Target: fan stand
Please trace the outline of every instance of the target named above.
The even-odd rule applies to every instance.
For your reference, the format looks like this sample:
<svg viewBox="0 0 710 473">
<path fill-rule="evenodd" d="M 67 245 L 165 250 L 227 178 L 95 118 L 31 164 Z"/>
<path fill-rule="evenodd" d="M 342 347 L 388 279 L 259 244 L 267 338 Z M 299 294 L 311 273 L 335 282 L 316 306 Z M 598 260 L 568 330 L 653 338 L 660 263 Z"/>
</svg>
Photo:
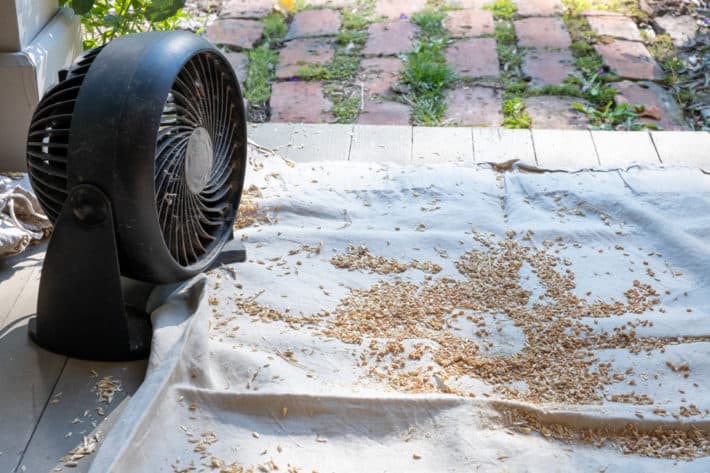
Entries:
<svg viewBox="0 0 710 473">
<path fill-rule="evenodd" d="M 54 352 L 77 358 L 106 361 L 126 361 L 146 358 L 149 354 L 152 335 L 152 328 L 149 315 L 145 313 L 145 302 L 154 285 L 140 282 L 133 284 L 121 277 L 116 242 L 113 214 L 110 201 L 102 191 L 92 185 L 81 184 L 72 188 L 55 224 L 55 228 L 47 249 L 41 276 L 36 317 L 29 321 L 29 337 L 40 346 Z M 226 251 L 218 259 L 219 263 L 242 262 L 246 257 L 245 249 L 233 241 L 225 245 Z"/>
</svg>

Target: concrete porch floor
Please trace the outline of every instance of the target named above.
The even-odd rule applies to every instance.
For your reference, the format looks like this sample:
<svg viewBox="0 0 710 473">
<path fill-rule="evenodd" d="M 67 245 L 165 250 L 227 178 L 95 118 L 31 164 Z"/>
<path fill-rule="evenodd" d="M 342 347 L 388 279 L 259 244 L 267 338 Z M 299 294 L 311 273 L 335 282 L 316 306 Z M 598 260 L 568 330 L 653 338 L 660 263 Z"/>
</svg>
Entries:
<svg viewBox="0 0 710 473">
<path fill-rule="evenodd" d="M 147 362 L 107 363 L 81 361 L 49 353 L 33 345 L 27 337 L 27 321 L 35 312 L 39 279 L 46 246 L 45 242 L 20 255 L 0 261 L 0 472 L 88 471 L 93 456 L 79 460 L 76 467 L 68 469 L 60 459 L 81 443 L 84 435 L 107 431 L 125 403 L 138 388 L 144 376 Z M 624 168 L 634 164 L 691 166 L 710 171 L 710 132 L 605 132 L 574 130 L 512 130 L 492 128 L 415 128 L 407 126 L 330 125 L 303 125 L 270 123 L 249 127 L 248 133 L 251 140 L 260 145 L 271 148 L 291 161 L 302 162 L 322 160 L 385 161 L 426 165 L 447 162 L 469 165 L 488 162 L 505 162 L 516 159 L 531 166 L 567 170 Z M 121 380 L 121 389 L 110 404 L 100 402 L 95 389 L 96 383 L 105 375 Z M 80 293 L 66 297 L 81 297 Z"/>
<path fill-rule="evenodd" d="M 677 131 L 610 131 L 488 128 L 480 127 L 431 127 L 356 125 L 334 125 L 268 123 L 251 126 L 248 131 L 249 138 L 259 144 L 273 149 L 286 158 L 296 162 L 324 160 L 383 161 L 417 164 L 456 163 L 460 164 L 499 163 L 516 159 L 525 164 L 551 170 L 605 169 L 624 168 L 634 164 L 667 165 L 681 165 L 710 169 L 710 133 Z"/>
</svg>

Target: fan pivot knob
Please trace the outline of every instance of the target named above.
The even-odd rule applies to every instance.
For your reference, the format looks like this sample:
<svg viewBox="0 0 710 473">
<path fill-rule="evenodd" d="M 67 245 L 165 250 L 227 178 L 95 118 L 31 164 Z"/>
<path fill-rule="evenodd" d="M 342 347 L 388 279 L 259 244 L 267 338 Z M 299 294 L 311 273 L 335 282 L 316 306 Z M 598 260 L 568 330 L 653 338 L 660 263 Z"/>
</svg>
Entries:
<svg viewBox="0 0 710 473">
<path fill-rule="evenodd" d="M 87 184 L 81 184 L 74 187 L 71 192 L 70 199 L 70 203 L 73 215 L 78 222 L 88 225 L 95 225 L 104 222 L 109 212 L 108 201 L 107 197 L 97 187 Z"/>
</svg>

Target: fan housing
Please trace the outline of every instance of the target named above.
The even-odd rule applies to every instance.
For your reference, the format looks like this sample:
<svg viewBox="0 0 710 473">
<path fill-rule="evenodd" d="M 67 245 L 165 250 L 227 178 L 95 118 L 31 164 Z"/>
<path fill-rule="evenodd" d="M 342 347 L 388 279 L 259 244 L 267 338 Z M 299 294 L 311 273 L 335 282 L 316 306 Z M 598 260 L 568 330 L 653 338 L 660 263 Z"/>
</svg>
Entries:
<svg viewBox="0 0 710 473">
<path fill-rule="evenodd" d="M 220 52 L 200 37 L 186 32 L 152 32 L 125 36 L 80 56 L 39 103 L 28 131 L 27 161 L 30 180 L 42 206 L 55 227 L 42 272 L 36 320 L 31 323 L 31 337 L 45 348 L 78 357 L 97 359 L 125 359 L 145 357 L 149 348 L 150 324 L 141 303 L 131 305 L 127 288 L 141 288 L 138 292 L 146 293 L 145 284 L 171 284 L 190 278 L 215 263 L 229 240 L 242 192 L 246 161 L 246 122 L 242 94 L 232 67 Z M 240 260 L 244 252 L 231 252 Z"/>
</svg>

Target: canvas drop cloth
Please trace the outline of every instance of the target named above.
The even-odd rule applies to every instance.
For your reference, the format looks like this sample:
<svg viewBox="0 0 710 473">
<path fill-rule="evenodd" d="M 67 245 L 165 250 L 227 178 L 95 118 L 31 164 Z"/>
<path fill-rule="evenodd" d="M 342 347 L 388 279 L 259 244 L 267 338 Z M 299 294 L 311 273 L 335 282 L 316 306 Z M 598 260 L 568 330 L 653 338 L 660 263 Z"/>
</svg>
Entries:
<svg viewBox="0 0 710 473">
<path fill-rule="evenodd" d="M 153 310 L 154 340 L 146 380 L 122 413 L 95 456 L 90 472 L 337 472 L 606 471 L 709 471 L 710 345 L 710 177 L 692 168 L 654 168 L 572 173 L 499 172 L 488 167 L 418 166 L 347 162 L 318 162 L 292 166 L 273 155 L 251 159 L 242 211 L 256 220 L 235 234 L 245 242 L 249 261 L 209 272 L 176 289 L 163 288 L 154 301 L 166 300 Z"/>
<path fill-rule="evenodd" d="M 32 192 L 27 175 L 20 179 L 0 176 L 0 257 L 12 256 L 21 252 L 34 242 L 44 239 L 45 233 L 51 226 L 38 201 Z"/>
</svg>

